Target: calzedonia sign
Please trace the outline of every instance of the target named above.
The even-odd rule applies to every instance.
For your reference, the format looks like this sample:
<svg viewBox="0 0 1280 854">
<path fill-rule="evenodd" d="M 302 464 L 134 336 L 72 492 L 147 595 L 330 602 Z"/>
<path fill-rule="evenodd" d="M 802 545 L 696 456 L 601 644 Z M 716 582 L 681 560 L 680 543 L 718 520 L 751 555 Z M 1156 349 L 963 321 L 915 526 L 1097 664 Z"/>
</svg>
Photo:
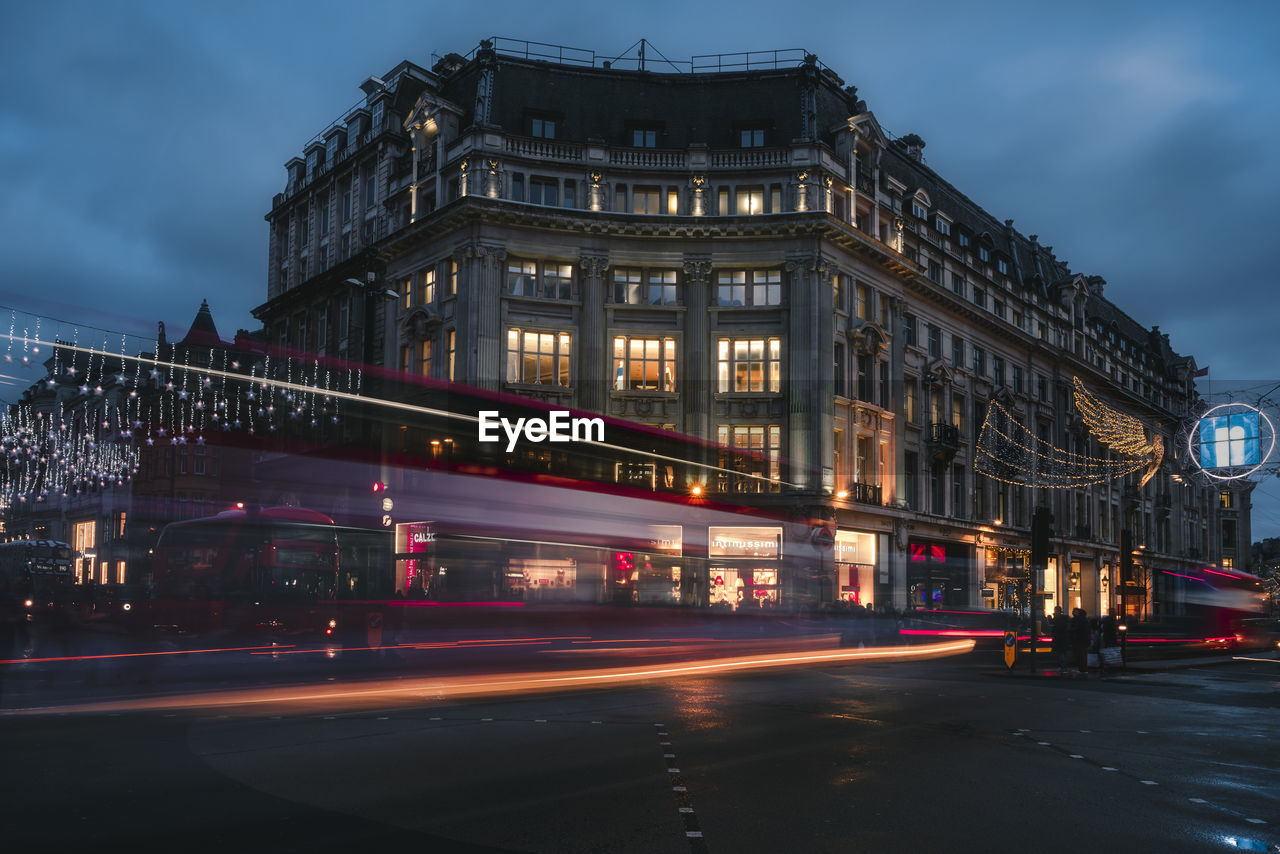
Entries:
<svg viewBox="0 0 1280 854">
<path fill-rule="evenodd" d="M 511 453 L 522 438 L 529 443 L 604 442 L 604 421 L 600 418 L 572 417 L 568 411 L 562 410 L 551 411 L 548 418 L 518 418 L 514 422 L 504 417 L 496 410 L 478 412 L 478 442 L 491 443 L 506 441 L 506 451 Z"/>
</svg>

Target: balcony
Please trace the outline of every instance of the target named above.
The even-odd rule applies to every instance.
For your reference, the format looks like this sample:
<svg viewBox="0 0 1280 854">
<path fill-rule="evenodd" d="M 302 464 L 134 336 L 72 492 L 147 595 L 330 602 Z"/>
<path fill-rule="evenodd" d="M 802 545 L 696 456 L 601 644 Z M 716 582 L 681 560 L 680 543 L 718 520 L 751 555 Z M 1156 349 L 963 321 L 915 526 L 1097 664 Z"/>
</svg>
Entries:
<svg viewBox="0 0 1280 854">
<path fill-rule="evenodd" d="M 941 422 L 932 422 L 929 426 L 927 442 L 931 449 L 935 458 L 951 459 L 959 449 L 960 435 L 958 428 L 952 425 Z"/>
<path fill-rule="evenodd" d="M 878 506 L 882 505 L 882 486 L 856 482 L 847 484 L 845 499 L 859 503 Z"/>
<path fill-rule="evenodd" d="M 858 172 L 855 179 L 857 191 L 863 194 L 874 198 L 876 194 L 875 182 L 873 177 L 870 173 L 862 172 Z"/>
</svg>

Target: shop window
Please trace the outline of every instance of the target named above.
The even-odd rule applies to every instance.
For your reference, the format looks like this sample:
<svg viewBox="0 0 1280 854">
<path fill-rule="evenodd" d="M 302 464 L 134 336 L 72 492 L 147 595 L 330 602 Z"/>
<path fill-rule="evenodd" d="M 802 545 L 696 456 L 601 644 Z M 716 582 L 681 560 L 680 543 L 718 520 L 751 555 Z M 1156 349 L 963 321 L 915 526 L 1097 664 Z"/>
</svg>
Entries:
<svg viewBox="0 0 1280 854">
<path fill-rule="evenodd" d="M 614 341 L 615 389 L 674 392 L 676 388 L 675 379 L 677 372 L 676 358 L 677 352 L 676 340 L 671 338 L 615 336 Z"/>
<path fill-rule="evenodd" d="M 718 393 L 740 392 L 780 392 L 781 378 L 780 338 L 726 338 L 718 340 Z"/>
<path fill-rule="evenodd" d="M 569 332 L 537 331 L 512 327 L 508 330 L 507 353 L 507 382 L 517 383 L 565 386 L 570 386 L 571 368 L 572 338 Z"/>
</svg>

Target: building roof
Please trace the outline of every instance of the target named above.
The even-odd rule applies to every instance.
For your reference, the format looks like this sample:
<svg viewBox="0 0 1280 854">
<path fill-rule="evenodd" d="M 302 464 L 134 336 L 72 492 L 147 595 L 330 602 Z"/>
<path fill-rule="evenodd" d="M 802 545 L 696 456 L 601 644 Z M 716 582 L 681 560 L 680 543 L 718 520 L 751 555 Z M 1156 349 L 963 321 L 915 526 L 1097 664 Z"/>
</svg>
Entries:
<svg viewBox="0 0 1280 854">
<path fill-rule="evenodd" d="M 216 346 L 225 346 L 220 338 L 206 299 L 202 303 L 196 314 L 188 331 L 180 343 L 187 345 Z"/>
</svg>

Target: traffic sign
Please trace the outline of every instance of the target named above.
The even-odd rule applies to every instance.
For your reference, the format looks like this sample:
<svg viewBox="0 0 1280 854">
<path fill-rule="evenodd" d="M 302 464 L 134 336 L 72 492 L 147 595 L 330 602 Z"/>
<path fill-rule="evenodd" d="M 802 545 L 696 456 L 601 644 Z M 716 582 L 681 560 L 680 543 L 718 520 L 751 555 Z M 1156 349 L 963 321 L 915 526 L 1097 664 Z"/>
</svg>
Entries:
<svg viewBox="0 0 1280 854">
<path fill-rule="evenodd" d="M 1008 669 L 1013 669 L 1016 658 L 1017 632 L 1009 629 L 1004 632 L 1004 661 Z"/>
</svg>

